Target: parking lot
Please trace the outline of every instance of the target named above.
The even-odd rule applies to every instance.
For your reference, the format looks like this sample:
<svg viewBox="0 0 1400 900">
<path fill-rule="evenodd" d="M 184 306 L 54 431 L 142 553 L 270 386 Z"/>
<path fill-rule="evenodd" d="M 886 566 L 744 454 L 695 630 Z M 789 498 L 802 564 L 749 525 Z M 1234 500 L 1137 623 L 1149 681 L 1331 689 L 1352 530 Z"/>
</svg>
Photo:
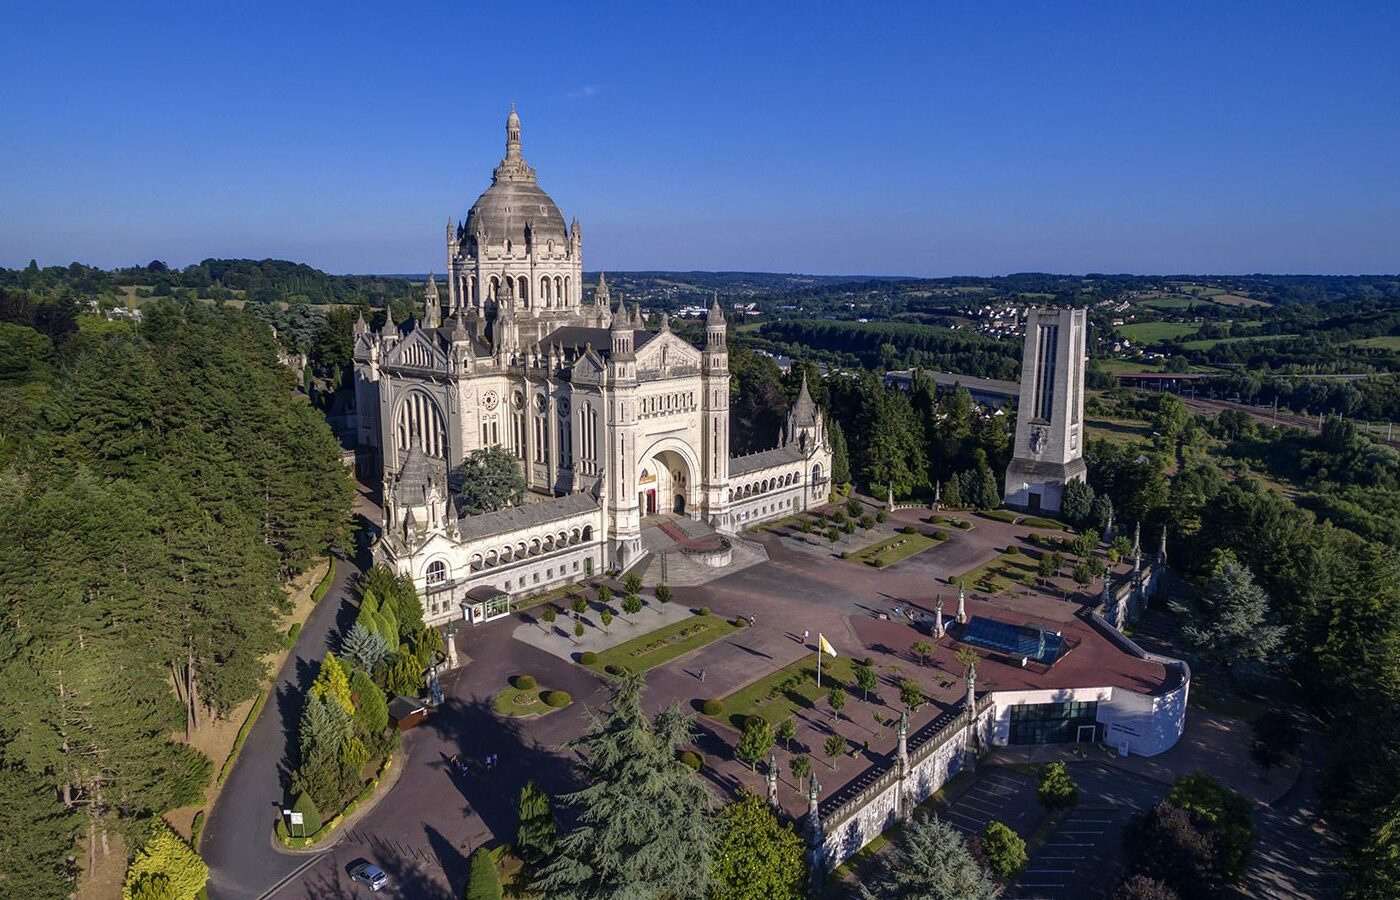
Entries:
<svg viewBox="0 0 1400 900">
<path fill-rule="evenodd" d="M 1036 801 L 1037 780 L 1022 772 L 1004 767 L 983 767 L 972 786 L 944 811 L 939 816 L 967 836 L 980 836 L 990 821 L 997 820 L 1010 827 L 1024 838 L 1029 836 L 1046 814 Z"/>
<path fill-rule="evenodd" d="M 1080 788 L 1079 805 L 1069 812 L 1032 855 L 1016 883 L 1006 894 L 1007 900 L 1051 900 L 1055 898 L 1105 897 L 1115 886 L 1122 863 L 1122 833 L 1133 814 L 1154 804 L 1168 790 L 1165 785 L 1095 762 L 1071 762 L 1069 772 Z"/>
</svg>

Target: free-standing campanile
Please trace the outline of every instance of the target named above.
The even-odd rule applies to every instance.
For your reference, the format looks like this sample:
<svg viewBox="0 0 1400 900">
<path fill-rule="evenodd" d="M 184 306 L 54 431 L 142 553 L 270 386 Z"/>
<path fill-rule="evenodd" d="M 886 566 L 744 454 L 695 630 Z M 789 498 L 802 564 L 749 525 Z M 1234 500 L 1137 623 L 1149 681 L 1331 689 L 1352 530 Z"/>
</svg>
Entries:
<svg viewBox="0 0 1400 900">
<path fill-rule="evenodd" d="M 1082 309 L 1029 310 L 1027 318 L 1018 414 L 1013 457 L 1006 471 L 1004 501 L 1008 507 L 1031 511 L 1060 512 L 1064 486 L 1072 480 L 1086 480 L 1086 466 L 1082 459 L 1086 332 L 1086 311 Z"/>
</svg>

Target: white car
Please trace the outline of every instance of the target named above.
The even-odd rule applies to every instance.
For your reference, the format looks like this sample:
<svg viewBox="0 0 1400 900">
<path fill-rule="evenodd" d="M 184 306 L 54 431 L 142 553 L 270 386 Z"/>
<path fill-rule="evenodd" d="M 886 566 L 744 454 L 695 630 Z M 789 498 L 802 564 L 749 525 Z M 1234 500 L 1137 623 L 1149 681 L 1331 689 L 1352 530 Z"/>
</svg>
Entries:
<svg viewBox="0 0 1400 900">
<path fill-rule="evenodd" d="M 372 892 L 377 892 L 388 885 L 388 876 L 382 869 L 365 860 L 356 860 L 346 869 L 352 882 L 364 884 Z"/>
</svg>

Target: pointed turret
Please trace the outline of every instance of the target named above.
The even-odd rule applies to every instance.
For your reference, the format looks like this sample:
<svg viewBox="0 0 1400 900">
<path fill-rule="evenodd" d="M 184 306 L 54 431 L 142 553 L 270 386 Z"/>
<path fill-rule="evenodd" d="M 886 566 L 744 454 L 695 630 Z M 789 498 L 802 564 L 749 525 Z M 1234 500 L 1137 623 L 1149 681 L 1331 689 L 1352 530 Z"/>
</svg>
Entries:
<svg viewBox="0 0 1400 900">
<path fill-rule="evenodd" d="M 805 423 L 815 417 L 817 412 L 816 405 L 811 396 L 806 371 L 804 370 L 798 396 L 794 404 L 792 412 L 793 417 L 801 423 Z"/>
<path fill-rule="evenodd" d="M 426 328 L 438 328 L 441 324 L 441 308 L 437 284 L 434 276 L 431 272 L 424 293 L 424 314 L 423 323 Z"/>
<path fill-rule="evenodd" d="M 380 336 L 385 339 L 396 340 L 400 337 L 396 323 L 394 322 L 392 308 L 391 306 L 386 306 L 386 318 L 380 330 Z"/>
<path fill-rule="evenodd" d="M 616 332 L 630 329 L 625 301 L 620 295 L 617 308 L 613 316 L 611 327 L 612 332 Z"/>
<path fill-rule="evenodd" d="M 725 350 L 727 328 L 724 315 L 718 301 L 717 290 L 713 296 L 708 312 L 706 322 L 706 350 L 721 351 Z"/>
<path fill-rule="evenodd" d="M 609 290 L 604 273 L 600 271 L 599 276 L 598 284 L 595 292 L 594 301 L 595 306 L 603 306 L 610 307 L 611 303 L 611 299 Z"/>
<path fill-rule="evenodd" d="M 357 314 L 357 318 L 353 328 L 353 333 L 357 335 L 367 334 L 370 331 L 361 309 Z"/>
<path fill-rule="evenodd" d="M 670 324 L 669 315 L 663 311 L 661 315 L 659 330 L 664 333 L 670 331 Z"/>
</svg>

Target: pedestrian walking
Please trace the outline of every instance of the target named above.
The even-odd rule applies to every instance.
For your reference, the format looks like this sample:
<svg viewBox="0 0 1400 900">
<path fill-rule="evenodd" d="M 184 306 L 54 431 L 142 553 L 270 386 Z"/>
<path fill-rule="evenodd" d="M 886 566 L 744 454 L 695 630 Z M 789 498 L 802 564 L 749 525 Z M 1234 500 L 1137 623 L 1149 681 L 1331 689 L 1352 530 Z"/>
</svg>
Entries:
<svg viewBox="0 0 1400 900">
<path fill-rule="evenodd" d="M 755 617 L 751 614 L 748 619 L 750 627 L 753 627 L 755 624 Z"/>
<path fill-rule="evenodd" d="M 699 678 L 703 684 L 705 680 L 705 676 L 706 670 L 702 667 L 699 672 Z"/>
<path fill-rule="evenodd" d="M 804 629 L 802 640 L 803 644 L 805 645 L 809 643 L 810 634 L 809 630 Z"/>
</svg>

